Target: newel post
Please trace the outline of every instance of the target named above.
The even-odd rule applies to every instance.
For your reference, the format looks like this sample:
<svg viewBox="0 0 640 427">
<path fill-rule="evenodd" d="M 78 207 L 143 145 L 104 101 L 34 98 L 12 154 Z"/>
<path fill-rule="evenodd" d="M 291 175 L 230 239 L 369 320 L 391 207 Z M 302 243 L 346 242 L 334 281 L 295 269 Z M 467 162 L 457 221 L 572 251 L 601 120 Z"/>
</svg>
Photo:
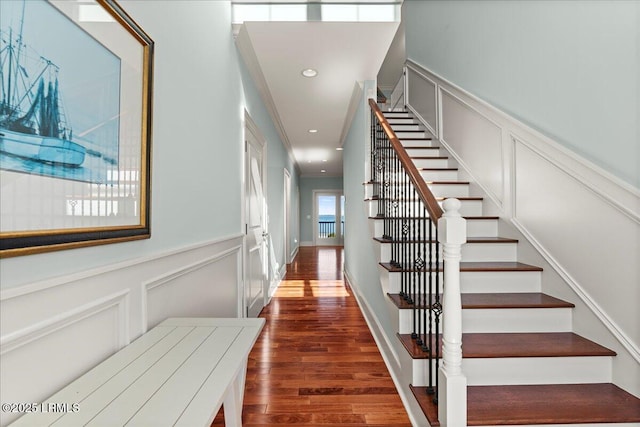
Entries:
<svg viewBox="0 0 640 427">
<path fill-rule="evenodd" d="M 442 361 L 438 374 L 438 417 L 442 426 L 453 427 L 462 427 L 467 425 L 467 380 L 462 370 L 462 314 L 460 280 L 461 245 L 466 242 L 466 222 L 459 212 L 461 205 L 460 201 L 454 198 L 449 198 L 443 204 L 444 215 L 438 221 L 438 239 L 443 248 L 444 270 L 443 308 Z"/>
</svg>

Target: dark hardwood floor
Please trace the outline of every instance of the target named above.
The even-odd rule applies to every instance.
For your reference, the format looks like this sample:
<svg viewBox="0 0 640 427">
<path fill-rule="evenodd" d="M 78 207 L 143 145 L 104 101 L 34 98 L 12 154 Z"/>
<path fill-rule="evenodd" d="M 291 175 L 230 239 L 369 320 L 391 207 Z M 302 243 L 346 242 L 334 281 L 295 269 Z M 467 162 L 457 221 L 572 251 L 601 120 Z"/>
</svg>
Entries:
<svg viewBox="0 0 640 427">
<path fill-rule="evenodd" d="M 311 425 L 386 426 L 402 427 L 411 425 L 392 380 L 352 293 L 342 277 L 343 252 L 341 247 L 302 247 L 293 263 L 287 267 L 287 273 L 271 303 L 260 314 L 268 321 L 249 358 L 243 413 L 243 426 Z M 224 425 L 222 410 L 211 425 L 216 426 Z"/>
</svg>

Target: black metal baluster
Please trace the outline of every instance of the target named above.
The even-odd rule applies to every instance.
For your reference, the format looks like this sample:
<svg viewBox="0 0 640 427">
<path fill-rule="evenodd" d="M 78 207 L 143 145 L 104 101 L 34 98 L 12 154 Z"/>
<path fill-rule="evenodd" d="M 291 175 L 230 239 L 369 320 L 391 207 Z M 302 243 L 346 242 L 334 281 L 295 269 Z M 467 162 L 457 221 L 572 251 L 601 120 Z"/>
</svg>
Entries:
<svg viewBox="0 0 640 427">
<path fill-rule="evenodd" d="M 439 272 L 445 270 L 441 270 L 439 256 L 438 228 L 435 228 L 435 251 L 436 277 L 436 287 L 434 308 L 435 322 L 434 328 L 435 330 L 435 341 L 433 345 L 435 348 L 435 388 L 438 389 L 438 374 L 440 359 L 440 317 L 442 313 L 442 306 L 440 300 L 440 289 L 439 282 L 440 284 Z M 433 401 L 436 405 L 438 403 L 437 394 L 435 392 Z M 444 289 L 444 272 L 443 274 L 443 291 Z"/>
</svg>

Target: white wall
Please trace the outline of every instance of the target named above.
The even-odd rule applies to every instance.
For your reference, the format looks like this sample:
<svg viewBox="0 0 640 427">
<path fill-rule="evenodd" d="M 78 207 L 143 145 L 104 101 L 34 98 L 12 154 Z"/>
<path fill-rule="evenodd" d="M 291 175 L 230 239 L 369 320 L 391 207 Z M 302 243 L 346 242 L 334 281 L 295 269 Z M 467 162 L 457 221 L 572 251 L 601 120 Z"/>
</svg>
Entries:
<svg viewBox="0 0 640 427">
<path fill-rule="evenodd" d="M 403 3 L 403 20 L 405 24 L 407 57 L 513 116 L 636 187 L 640 187 L 640 130 L 640 2 L 623 0 L 573 0 L 551 1 L 524 0 L 520 1 L 477 0 L 473 1 L 409 1 Z"/>
<path fill-rule="evenodd" d="M 165 318 L 171 316 L 234 317 L 241 313 L 243 224 L 242 211 L 244 110 L 249 110 L 269 139 L 269 198 L 273 239 L 282 245 L 282 225 L 278 231 L 274 223 L 281 224 L 283 169 L 286 163 L 292 172 L 294 205 L 297 197 L 297 176 L 279 140 L 272 138 L 267 119 L 261 120 L 259 95 L 249 89 L 251 81 L 242 82 L 242 65 L 232 36 L 230 1 L 125 1 L 120 4 L 155 41 L 155 59 L 153 116 L 151 238 L 147 240 L 12 258 L 0 260 L 0 392 L 3 402 L 39 402 Z M 4 425 L 18 414 L 3 413 L 0 424 Z"/>
</svg>

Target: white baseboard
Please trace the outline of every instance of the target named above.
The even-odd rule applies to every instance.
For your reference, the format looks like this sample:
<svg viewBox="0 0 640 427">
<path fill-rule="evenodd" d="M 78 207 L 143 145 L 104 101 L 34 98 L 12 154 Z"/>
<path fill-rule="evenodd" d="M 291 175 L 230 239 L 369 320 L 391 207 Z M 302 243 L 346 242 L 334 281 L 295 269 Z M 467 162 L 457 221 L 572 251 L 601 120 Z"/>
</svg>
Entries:
<svg viewBox="0 0 640 427">
<path fill-rule="evenodd" d="M 416 415 L 411 411 L 410 399 L 415 400 L 409 391 L 408 387 L 404 387 L 398 376 L 398 372 L 401 368 L 399 357 L 384 331 L 375 313 L 369 305 L 366 299 L 362 297 L 359 287 L 353 279 L 349 272 L 345 268 L 344 273 L 345 279 L 353 291 L 353 294 L 356 300 L 385 363 L 413 426 L 418 426 Z"/>
<path fill-rule="evenodd" d="M 314 245 L 312 241 L 301 241 L 300 243 L 300 247 L 309 247 L 314 246 Z"/>
</svg>

